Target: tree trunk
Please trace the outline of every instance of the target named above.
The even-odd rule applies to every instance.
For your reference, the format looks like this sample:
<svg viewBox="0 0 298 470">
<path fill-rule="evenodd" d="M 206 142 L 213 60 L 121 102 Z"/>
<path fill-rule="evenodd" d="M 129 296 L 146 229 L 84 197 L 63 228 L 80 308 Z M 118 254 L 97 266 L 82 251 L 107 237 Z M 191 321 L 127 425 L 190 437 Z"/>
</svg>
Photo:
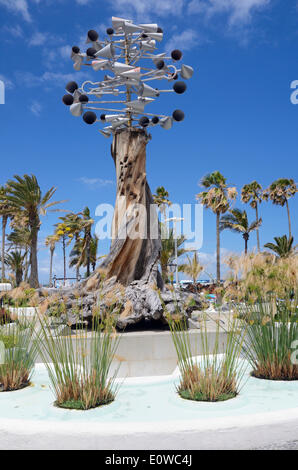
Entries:
<svg viewBox="0 0 298 470">
<path fill-rule="evenodd" d="M 91 236 L 90 231 L 91 230 L 87 229 L 86 238 L 86 255 L 87 261 L 86 259 L 87 267 L 87 277 L 91 276 L 90 275 L 90 244 Z"/>
<path fill-rule="evenodd" d="M 2 215 L 2 244 L 1 255 L 2 273 L 2 279 L 4 282 L 5 278 L 5 246 L 6 232 L 6 228 L 8 217 L 4 215 L 3 217 Z"/>
<path fill-rule="evenodd" d="M 145 130 L 122 130 L 115 134 L 112 146 L 112 156 L 116 167 L 117 193 L 112 230 L 112 240 L 110 252 L 100 267 L 107 269 L 108 279 L 115 276 L 117 281 L 124 285 L 128 285 L 133 281 L 140 280 L 155 281 L 162 286 L 157 266 L 161 249 L 161 242 L 156 211 L 150 209 L 153 202 L 152 195 L 146 179 L 146 147 L 149 137 Z"/>
<path fill-rule="evenodd" d="M 79 281 L 80 275 L 80 266 L 76 265 L 76 280 Z M 75 246 L 77 245 L 79 238 L 79 233 L 76 233 L 75 236 Z"/>
<path fill-rule="evenodd" d="M 50 266 L 49 283 L 50 287 L 52 287 L 52 279 L 53 263 L 53 257 L 55 248 L 50 248 Z"/>
<path fill-rule="evenodd" d="M 26 252 L 25 264 L 24 277 L 24 281 L 27 282 L 28 282 L 28 273 L 30 262 L 30 251 L 27 247 Z"/>
<path fill-rule="evenodd" d="M 64 281 L 63 283 L 65 287 L 66 281 L 66 253 L 65 240 L 65 236 L 64 234 L 62 238 L 63 252 L 63 260 L 64 273 L 63 275 Z"/>
<path fill-rule="evenodd" d="M 245 243 L 245 255 L 247 255 L 248 251 L 248 245 L 249 235 L 247 234 L 243 234 L 243 236 Z"/>
<path fill-rule="evenodd" d="M 31 288 L 39 288 L 38 271 L 37 249 L 38 231 L 38 229 L 34 228 L 37 226 L 36 225 L 33 221 L 34 225 L 35 226 L 30 225 L 31 227 L 31 236 L 30 257 L 30 268 L 31 266 L 29 282 Z"/>
<path fill-rule="evenodd" d="M 17 287 L 21 284 L 23 277 L 23 270 L 21 269 L 17 269 L 16 272 L 16 287 Z"/>
<path fill-rule="evenodd" d="M 260 243 L 259 228 L 256 229 L 257 241 L 257 247 L 259 253 L 260 251 Z M 256 219 L 258 223 L 259 221 L 258 208 L 258 204 L 256 201 Z"/>
<path fill-rule="evenodd" d="M 220 214 L 218 211 L 216 214 L 216 229 L 217 247 L 217 284 L 220 284 L 221 277 L 220 274 Z"/>
<path fill-rule="evenodd" d="M 291 221 L 289 208 L 289 204 L 287 198 L 286 200 L 286 204 L 288 217 L 289 233 L 289 239 L 290 239 L 292 235 L 291 234 Z"/>
</svg>

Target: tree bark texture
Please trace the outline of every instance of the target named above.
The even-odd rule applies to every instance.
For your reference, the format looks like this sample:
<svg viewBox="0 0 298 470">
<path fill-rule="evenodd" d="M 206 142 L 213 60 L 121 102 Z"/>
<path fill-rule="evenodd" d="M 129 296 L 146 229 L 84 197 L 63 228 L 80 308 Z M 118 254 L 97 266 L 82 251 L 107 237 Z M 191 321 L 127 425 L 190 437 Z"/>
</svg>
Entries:
<svg viewBox="0 0 298 470">
<path fill-rule="evenodd" d="M 35 223 L 31 225 L 31 234 L 30 255 L 30 269 L 31 267 L 30 274 L 29 283 L 32 288 L 39 288 L 38 271 L 37 249 L 38 241 L 38 230 L 40 230 L 36 228 L 36 223 Z"/>
<path fill-rule="evenodd" d="M 257 244 L 258 252 L 260 252 L 260 243 L 259 228 L 256 229 L 257 240 Z M 256 203 L 256 218 L 257 222 L 259 222 L 258 205 L 257 201 Z"/>
<path fill-rule="evenodd" d="M 2 279 L 4 283 L 5 277 L 5 248 L 6 232 L 6 228 L 8 217 L 4 215 L 2 217 L 2 244 L 1 255 L 2 273 Z"/>
<path fill-rule="evenodd" d="M 154 208 L 152 210 L 153 200 L 146 176 L 146 148 L 149 138 L 148 134 L 142 130 L 124 130 L 115 134 L 112 146 L 112 157 L 115 163 L 117 184 L 117 192 L 112 231 L 112 240 L 110 252 L 100 267 L 107 269 L 107 278 L 116 277 L 116 281 L 126 286 L 135 281 L 140 280 L 144 281 L 157 280 L 158 276 L 157 264 L 160 256 L 161 246 L 157 214 Z"/>
<path fill-rule="evenodd" d="M 217 282 L 219 285 L 221 280 L 220 267 L 220 214 L 218 211 L 216 214 L 216 229 L 217 247 L 217 257 L 216 255 L 217 260 L 216 263 L 217 267 L 216 272 L 217 270 Z"/>
</svg>

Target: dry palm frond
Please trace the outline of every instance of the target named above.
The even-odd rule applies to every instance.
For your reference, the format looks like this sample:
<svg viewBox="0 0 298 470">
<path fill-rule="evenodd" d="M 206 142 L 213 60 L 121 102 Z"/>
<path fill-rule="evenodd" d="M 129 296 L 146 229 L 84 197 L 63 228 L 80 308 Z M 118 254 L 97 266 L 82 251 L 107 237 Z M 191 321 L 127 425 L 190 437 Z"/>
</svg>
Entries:
<svg viewBox="0 0 298 470">
<path fill-rule="evenodd" d="M 131 301 L 130 300 L 126 302 L 124 306 L 124 309 L 120 316 L 121 319 L 129 317 L 132 314 L 133 310 L 133 305 Z"/>
</svg>

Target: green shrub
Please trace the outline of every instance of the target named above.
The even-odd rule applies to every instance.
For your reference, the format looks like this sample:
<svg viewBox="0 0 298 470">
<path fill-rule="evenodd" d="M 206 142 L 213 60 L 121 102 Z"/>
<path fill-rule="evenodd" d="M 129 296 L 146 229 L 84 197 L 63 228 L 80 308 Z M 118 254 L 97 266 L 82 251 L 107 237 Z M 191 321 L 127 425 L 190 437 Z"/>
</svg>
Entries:
<svg viewBox="0 0 298 470">
<path fill-rule="evenodd" d="M 4 344 L 6 349 L 4 363 L 0 364 L 0 391 L 11 391 L 20 389 L 29 385 L 37 353 L 37 344 L 34 331 L 35 326 L 35 322 L 31 322 L 26 329 L 20 328 L 19 324 L 12 324 L 0 337 Z"/>
<path fill-rule="evenodd" d="M 207 316 L 201 325 L 200 336 L 202 347 L 202 354 L 199 359 L 194 358 L 194 353 L 191 347 L 190 334 L 187 328 L 187 320 L 183 314 L 179 309 L 177 302 L 176 314 L 172 315 L 167 312 L 165 304 L 164 305 L 166 316 L 171 332 L 173 342 L 177 355 L 181 378 L 177 390 L 178 394 L 185 399 L 197 401 L 207 401 L 211 402 L 227 400 L 234 397 L 239 393 L 240 387 L 245 370 L 245 364 L 240 358 L 243 342 L 243 335 L 240 330 L 240 322 L 235 317 L 230 323 L 228 328 L 226 344 L 222 344 L 225 353 L 220 354 L 220 323 L 218 320 L 215 336 L 215 342 L 213 347 L 211 347 L 206 322 Z"/>
<path fill-rule="evenodd" d="M 41 326 L 40 351 L 48 371 L 49 376 L 56 399 L 55 403 L 57 407 L 85 410 L 101 406 L 112 402 L 115 398 L 117 390 L 115 383 L 116 373 L 109 379 L 110 367 L 119 343 L 119 337 L 115 336 L 114 322 L 107 318 L 100 322 L 95 319 L 92 326 L 92 331 L 88 333 L 86 327 L 82 330 L 77 330 L 75 336 L 55 336 L 50 326 L 49 320 L 45 319 Z"/>
<path fill-rule="evenodd" d="M 298 380 L 298 365 L 293 363 L 292 357 L 293 349 L 293 345 L 298 339 L 297 304 L 297 298 L 287 298 L 281 301 L 274 297 L 264 299 L 260 298 L 253 304 L 249 303 L 235 306 L 241 317 L 248 323 L 247 333 L 245 341 L 245 354 L 253 369 L 252 375 L 259 378 L 271 380 Z"/>
</svg>

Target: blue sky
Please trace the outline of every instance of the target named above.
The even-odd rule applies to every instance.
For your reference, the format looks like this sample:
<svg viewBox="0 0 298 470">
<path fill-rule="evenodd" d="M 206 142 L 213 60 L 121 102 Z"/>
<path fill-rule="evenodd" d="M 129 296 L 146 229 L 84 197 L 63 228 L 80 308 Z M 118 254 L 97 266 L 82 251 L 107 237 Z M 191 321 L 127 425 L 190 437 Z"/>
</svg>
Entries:
<svg viewBox="0 0 298 470">
<path fill-rule="evenodd" d="M 183 62 L 194 67 L 195 73 L 184 95 L 161 96 L 157 109 L 164 114 L 178 107 L 184 110 L 187 118 L 168 132 L 158 127 L 152 130 L 153 140 L 148 144 L 147 175 L 152 190 L 161 185 L 166 187 L 173 202 L 196 204 L 195 195 L 200 190 L 198 183 L 202 176 L 215 170 L 221 171 L 231 184 L 240 187 L 256 178 L 265 188 L 278 177 L 290 177 L 297 180 L 297 151 L 298 107 L 290 103 L 291 82 L 298 79 L 297 53 L 298 43 L 298 2 L 290 0 L 151 0 L 0 0 L 0 77 L 6 84 L 6 105 L 0 105 L 1 137 L 1 184 L 15 174 L 35 173 L 43 190 L 57 186 L 56 200 L 68 199 L 63 208 L 78 211 L 88 204 L 94 217 L 96 205 L 103 203 L 114 203 L 116 189 L 113 163 L 110 154 L 110 141 L 99 135 L 97 126 L 87 126 L 78 118 L 72 117 L 61 101 L 65 85 L 71 78 L 81 83 L 88 73 L 74 71 L 69 57 L 71 45 L 83 44 L 88 29 L 97 29 L 101 35 L 110 24 L 112 15 L 130 18 L 137 22 L 156 22 L 164 29 L 165 37 L 159 52 L 179 47 L 184 53 Z M 287 233 L 286 209 L 263 203 L 261 209 L 263 224 L 261 231 L 261 244 Z M 215 233 L 215 217 L 210 211 L 204 211 L 204 242 L 200 252 L 201 260 L 208 264 L 208 270 L 214 271 Z M 43 219 L 40 236 L 40 278 L 45 283 L 48 277 L 48 251 L 44 247 L 44 238 L 52 232 L 52 224 L 57 221 L 57 215 L 52 214 Z M 222 235 L 223 252 L 244 250 L 242 236 L 225 231 Z M 298 232 L 297 197 L 290 201 L 294 236 Z M 61 249 L 57 247 L 54 272 L 61 275 Z M 100 241 L 99 253 L 107 253 L 108 244 Z M 251 236 L 250 249 L 256 245 L 255 235 Z M 250 218 L 254 218 L 254 212 L 247 207 Z M 244 208 L 239 200 L 236 206 Z"/>
</svg>

